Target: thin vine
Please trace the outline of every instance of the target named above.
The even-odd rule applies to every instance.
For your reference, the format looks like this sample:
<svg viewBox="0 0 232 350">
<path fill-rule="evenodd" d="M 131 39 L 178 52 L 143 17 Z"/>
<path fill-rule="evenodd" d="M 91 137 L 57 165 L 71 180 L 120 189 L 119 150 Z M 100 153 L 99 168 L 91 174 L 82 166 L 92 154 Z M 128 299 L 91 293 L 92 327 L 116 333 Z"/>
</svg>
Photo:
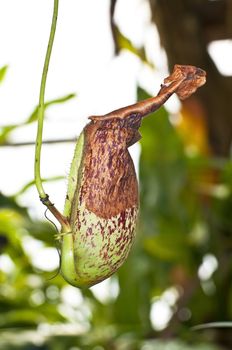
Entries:
<svg viewBox="0 0 232 350">
<path fill-rule="evenodd" d="M 67 218 L 62 215 L 56 208 L 53 203 L 49 199 L 49 197 L 44 190 L 41 175 L 41 156 L 42 140 L 44 117 L 45 105 L 44 101 L 46 85 L 47 77 L 54 39 L 56 30 L 57 20 L 58 14 L 59 0 L 54 0 L 53 13 L 49 39 L 44 63 L 41 81 L 39 98 L 38 115 L 38 121 L 36 141 L 35 150 L 34 175 L 35 179 L 35 184 L 41 201 L 50 211 L 56 218 L 62 226 L 63 231 L 69 231 L 69 224 Z"/>
</svg>

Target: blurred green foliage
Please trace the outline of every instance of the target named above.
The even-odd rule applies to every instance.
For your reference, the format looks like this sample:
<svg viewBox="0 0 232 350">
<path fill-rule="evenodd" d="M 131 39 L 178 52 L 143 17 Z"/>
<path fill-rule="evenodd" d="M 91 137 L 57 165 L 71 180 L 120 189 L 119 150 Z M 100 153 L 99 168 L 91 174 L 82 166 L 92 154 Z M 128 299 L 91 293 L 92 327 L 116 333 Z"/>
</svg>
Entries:
<svg viewBox="0 0 232 350">
<path fill-rule="evenodd" d="M 5 66 L 1 67 L 0 70 L 0 83 L 4 80 L 8 67 L 6 64 Z"/>
<path fill-rule="evenodd" d="M 23 122 L 18 124 L 13 124 L 2 126 L 0 130 L 0 145 L 6 143 L 8 140 L 10 133 L 17 128 L 33 123 L 33 122 L 37 121 L 38 115 L 38 106 L 36 106 L 29 117 Z M 54 104 L 58 104 L 63 103 L 68 101 L 76 96 L 74 93 L 72 93 L 53 100 L 49 101 L 45 103 L 45 113 L 47 109 L 48 108 Z M 1 81 L 1 71 L 6 67 L 3 67 L 0 71 L 0 83 Z M 4 73 L 5 75 L 5 70 Z M 3 77 L 3 72 L 2 75 Z"/>
<path fill-rule="evenodd" d="M 141 61 L 152 68 L 154 68 L 154 66 L 147 58 L 144 47 L 139 48 L 135 47 L 131 41 L 125 36 L 123 34 L 116 25 L 113 28 L 114 36 L 114 40 L 116 47 L 117 54 L 119 51 L 126 50 L 138 57 Z"/>
<path fill-rule="evenodd" d="M 51 223 L 35 220 L 29 216 L 28 208 L 20 207 L 18 199 L 34 182 L 24 186 L 15 196 L 8 197 L 1 193 L 0 198 L 0 349 L 78 350 L 82 349 L 105 350 L 215 350 L 232 348 L 232 336 L 229 330 L 218 328 L 201 331 L 193 331 L 190 327 L 207 322 L 232 320 L 232 285 L 231 240 L 232 224 L 230 218 L 232 203 L 232 161 L 223 159 L 217 159 L 199 152 L 189 152 L 182 138 L 171 122 L 167 111 L 163 108 L 145 120 L 141 129 L 142 138 L 139 175 L 140 189 L 140 218 L 136 242 L 127 261 L 117 274 L 108 280 L 100 292 L 95 288 L 83 291 L 67 285 L 59 274 L 53 278 L 56 271 L 39 268 L 30 253 L 30 244 L 42 249 L 56 247 L 54 236 L 56 232 Z M 169 310 L 169 315 L 160 327 L 158 321 L 163 318 L 162 309 L 160 316 L 154 307 L 160 302 Z M 11 131 L 20 125 L 2 127 L 0 138 L 1 142 L 5 143 Z M 74 95 L 69 95 L 59 99 L 48 102 L 46 106 L 64 102 Z M 144 99 L 150 96 L 143 90 L 138 87 L 138 99 Z M 25 123 L 36 121 L 37 107 Z M 4 66 L 0 71 L 0 79 L 4 74 Z"/>
</svg>

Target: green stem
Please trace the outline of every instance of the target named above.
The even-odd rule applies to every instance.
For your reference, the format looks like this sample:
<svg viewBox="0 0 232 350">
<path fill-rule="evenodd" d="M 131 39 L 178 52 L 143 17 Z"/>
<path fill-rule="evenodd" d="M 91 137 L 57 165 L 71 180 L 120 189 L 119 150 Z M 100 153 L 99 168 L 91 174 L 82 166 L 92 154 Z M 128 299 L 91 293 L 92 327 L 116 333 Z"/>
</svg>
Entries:
<svg viewBox="0 0 232 350">
<path fill-rule="evenodd" d="M 44 63 L 41 81 L 40 90 L 38 112 L 38 123 L 36 140 L 35 153 L 34 173 L 35 179 L 35 183 L 40 199 L 44 205 L 48 208 L 60 223 L 64 229 L 69 229 L 68 219 L 62 215 L 55 207 L 53 203 L 51 203 L 47 194 L 45 193 L 42 182 L 40 168 L 41 152 L 44 115 L 45 106 L 44 101 L 45 92 L 47 77 L 49 65 L 53 44 L 56 30 L 57 19 L 58 13 L 59 0 L 54 0 L 53 15 L 48 44 Z"/>
<path fill-rule="evenodd" d="M 52 21 L 49 40 L 43 69 L 41 82 L 40 89 L 39 101 L 38 116 L 38 125 L 36 141 L 35 160 L 35 182 L 40 198 L 42 199 L 46 198 L 46 194 L 43 188 L 40 171 L 40 161 L 41 157 L 42 137 L 43 130 L 44 114 L 44 100 L 46 84 L 47 76 L 49 65 L 55 33 L 58 13 L 58 6 L 59 0 L 54 0 L 53 16 Z"/>
</svg>

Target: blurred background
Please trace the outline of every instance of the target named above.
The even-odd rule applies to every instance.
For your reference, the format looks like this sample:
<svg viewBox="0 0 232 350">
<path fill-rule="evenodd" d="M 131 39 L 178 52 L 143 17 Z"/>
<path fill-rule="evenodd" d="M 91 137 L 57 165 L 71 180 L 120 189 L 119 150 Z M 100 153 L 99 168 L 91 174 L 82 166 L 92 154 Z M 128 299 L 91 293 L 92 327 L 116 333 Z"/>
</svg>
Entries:
<svg viewBox="0 0 232 350">
<path fill-rule="evenodd" d="M 53 1 L 37 0 L 0 0 L 0 165 L 0 349 L 83 350 L 232 350 L 232 165 L 231 156 L 232 120 L 232 2 L 228 0 L 78 0 L 60 1 L 58 24 L 46 91 L 46 110 L 42 156 L 42 171 L 46 191 L 58 208 L 62 211 L 66 190 L 66 180 L 77 136 L 87 122 L 87 117 L 92 114 L 102 114 L 156 94 L 160 85 L 175 63 L 195 65 L 207 71 L 207 84 L 182 104 L 175 95 L 156 113 L 145 119 L 141 128 L 142 140 L 131 148 L 140 184 L 140 217 L 136 241 L 127 261 L 113 277 L 84 292 L 67 284 L 58 273 L 59 265 L 55 227 L 44 218 L 44 210 L 33 185 L 33 168 L 39 86 L 52 13 Z"/>
</svg>

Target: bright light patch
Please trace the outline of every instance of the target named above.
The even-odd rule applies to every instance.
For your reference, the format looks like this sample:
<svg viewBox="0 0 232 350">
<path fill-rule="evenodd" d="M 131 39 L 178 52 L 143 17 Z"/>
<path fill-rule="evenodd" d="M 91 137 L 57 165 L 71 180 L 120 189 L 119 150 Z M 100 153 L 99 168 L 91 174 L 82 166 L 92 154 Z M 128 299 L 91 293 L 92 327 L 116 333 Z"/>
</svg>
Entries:
<svg viewBox="0 0 232 350">
<path fill-rule="evenodd" d="M 166 328 L 170 319 L 171 319 L 172 313 L 171 307 L 169 306 L 167 302 L 161 299 L 159 300 L 154 301 L 151 307 L 150 314 L 150 318 L 152 325 L 155 330 L 162 330 Z"/>
<path fill-rule="evenodd" d="M 27 280 L 27 284 L 30 288 L 34 288 L 35 289 L 41 287 L 42 287 L 43 282 L 42 281 L 41 277 L 40 277 L 37 275 L 30 274 L 29 276 L 28 274 Z"/>
<path fill-rule="evenodd" d="M 203 281 L 209 280 L 212 276 L 212 275 L 216 270 L 218 267 L 218 262 L 215 256 L 211 254 L 208 254 L 204 256 L 203 261 L 198 270 L 198 274 L 199 278 Z"/>
<path fill-rule="evenodd" d="M 229 40 L 222 40 L 212 41 L 208 46 L 208 52 L 215 64 L 220 73 L 225 76 L 231 76 L 232 74 L 232 66 L 231 62 L 232 54 L 232 40 L 227 39 Z"/>
<path fill-rule="evenodd" d="M 58 268 L 59 266 L 59 256 L 57 250 L 54 248 L 50 248 L 46 247 L 39 250 L 32 258 L 32 263 L 35 267 L 44 271 L 52 271 Z"/>
<path fill-rule="evenodd" d="M 42 290 L 38 289 L 37 289 L 33 291 L 30 297 L 30 300 L 32 304 L 37 305 L 35 306 L 42 305 L 45 301 L 45 296 Z"/>
<path fill-rule="evenodd" d="M 3 253 L 0 257 L 0 271 L 3 271 L 5 273 L 12 273 L 14 269 L 15 266 L 12 260 L 9 256 L 10 255 L 4 254 Z"/>
<path fill-rule="evenodd" d="M 168 289 L 163 293 L 162 298 L 163 300 L 167 302 L 169 306 L 174 306 L 177 301 L 179 297 L 179 291 L 174 287 L 172 287 Z"/>
<path fill-rule="evenodd" d="M 223 184 L 221 184 L 213 186 L 212 193 L 213 195 L 219 199 L 224 199 L 229 197 L 230 193 L 230 188 L 227 186 Z"/>
<path fill-rule="evenodd" d="M 111 301 L 116 299 L 119 293 L 119 286 L 118 281 L 115 276 L 111 278 L 107 279 L 100 283 L 90 288 L 96 298 L 101 302 L 103 303 L 107 303 Z"/>
<path fill-rule="evenodd" d="M 63 302 L 73 307 L 79 307 L 83 304 L 84 300 L 80 290 L 71 286 L 67 285 L 68 286 L 63 287 L 61 293 L 61 297 Z"/>
<path fill-rule="evenodd" d="M 44 247 L 43 243 L 40 241 L 28 236 L 26 236 L 22 238 L 23 247 L 27 255 L 29 256 L 33 266 L 41 270 L 46 271 L 52 271 L 58 268 L 59 266 L 59 256 L 56 249 L 54 248 L 48 247 Z"/>
<path fill-rule="evenodd" d="M 161 47 L 159 34 L 156 25 L 152 22 L 146 29 L 145 47 L 146 53 L 148 60 L 152 62 L 160 73 L 163 74 L 168 75 L 168 65 L 167 56 L 165 50 Z"/>
<path fill-rule="evenodd" d="M 172 125 L 176 126 L 180 125 L 183 119 L 181 113 L 171 113 L 169 116 L 169 121 L 170 121 Z"/>
<path fill-rule="evenodd" d="M 59 297 L 59 290 L 57 286 L 56 285 L 53 285 L 49 286 L 46 290 L 46 295 L 48 299 L 53 300 L 57 300 Z"/>
<path fill-rule="evenodd" d="M 155 299 L 151 306 L 150 317 L 151 322 L 154 329 L 157 330 L 162 330 L 166 328 L 173 314 L 173 310 L 178 299 L 180 295 L 180 293 L 177 288 L 173 287 L 172 287 L 163 292 L 160 298 Z"/>
<path fill-rule="evenodd" d="M 129 152 L 133 160 L 135 168 L 135 171 L 139 182 L 139 162 L 141 151 L 141 147 L 140 143 L 136 143 L 129 148 Z"/>
<path fill-rule="evenodd" d="M 178 115 L 181 109 L 181 103 L 176 94 L 172 95 L 170 99 L 166 102 L 165 107 L 165 108 L 169 113 L 177 115 L 178 121 L 179 123 L 181 120 L 181 116 Z"/>
<path fill-rule="evenodd" d="M 40 323 L 37 328 L 37 332 L 42 335 L 42 337 L 56 336 L 67 335 L 76 336 L 86 331 L 84 327 L 83 328 L 81 324 L 69 323 L 60 323 L 52 324 Z"/>
<path fill-rule="evenodd" d="M 67 285 L 62 288 L 61 293 L 61 303 L 58 307 L 59 311 L 61 314 L 72 322 L 80 324 L 86 332 L 89 328 L 89 321 L 88 321 L 91 316 L 91 311 L 87 303 L 84 299 L 80 290 L 69 285 Z"/>
<path fill-rule="evenodd" d="M 115 19 L 120 29 L 127 37 L 131 39 L 136 46 L 141 46 L 144 40 L 145 32 L 146 25 L 150 24 L 151 15 L 151 11 L 148 2 L 144 0 L 118 0 L 115 13 Z"/>
</svg>

